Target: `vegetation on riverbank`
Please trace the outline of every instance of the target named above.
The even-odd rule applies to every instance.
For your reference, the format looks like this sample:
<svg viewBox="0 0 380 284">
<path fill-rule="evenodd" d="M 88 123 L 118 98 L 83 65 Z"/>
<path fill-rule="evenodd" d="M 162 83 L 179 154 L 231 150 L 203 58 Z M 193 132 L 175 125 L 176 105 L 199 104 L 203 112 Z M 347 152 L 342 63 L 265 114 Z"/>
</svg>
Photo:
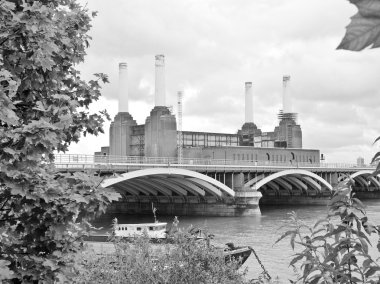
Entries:
<svg viewBox="0 0 380 284">
<path fill-rule="evenodd" d="M 292 228 L 284 233 L 278 240 L 278 242 L 285 238 L 290 238 L 290 244 L 293 249 L 297 248 L 297 251 L 290 263 L 295 269 L 300 268 L 300 272 L 298 277 L 293 283 L 308 283 L 312 284 L 321 283 L 380 283 L 380 259 L 373 259 L 369 253 L 370 241 L 368 236 L 375 233 L 378 237 L 377 248 L 380 253 L 380 226 L 372 224 L 368 219 L 365 213 L 365 206 L 355 196 L 351 189 L 351 181 L 348 177 L 347 180 L 341 183 L 335 190 L 331 200 L 330 200 L 328 213 L 326 217 L 316 222 L 314 226 L 310 227 L 306 225 L 299 220 L 294 212 L 291 214 Z"/>
<path fill-rule="evenodd" d="M 238 260 L 233 260 L 226 263 L 222 250 L 211 245 L 209 237 L 202 241 L 198 241 L 188 233 L 178 232 L 171 237 L 171 244 L 163 244 L 157 245 L 150 243 L 148 237 L 140 237 L 131 243 L 122 241 L 118 239 L 114 240 L 115 252 L 100 256 L 90 252 L 82 254 L 79 259 L 78 274 L 73 281 L 76 283 L 134 283 L 138 284 L 153 283 L 239 283 L 256 283 L 245 279 L 246 271 L 237 270 Z"/>
</svg>

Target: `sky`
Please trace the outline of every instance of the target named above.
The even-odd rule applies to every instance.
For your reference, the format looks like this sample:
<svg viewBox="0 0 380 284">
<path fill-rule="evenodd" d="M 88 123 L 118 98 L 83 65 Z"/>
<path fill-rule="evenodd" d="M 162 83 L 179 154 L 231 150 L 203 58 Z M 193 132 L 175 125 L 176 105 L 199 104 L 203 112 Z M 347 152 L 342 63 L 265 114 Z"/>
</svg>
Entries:
<svg viewBox="0 0 380 284">
<path fill-rule="evenodd" d="M 92 11 L 98 11 L 97 17 L 93 20 L 90 34 L 92 38 L 84 63 L 79 66 L 84 79 L 93 79 L 92 74 L 102 72 L 109 76 L 110 83 L 104 86 L 101 99 L 90 109 L 95 112 L 106 108 L 112 118 L 117 114 L 118 62 L 126 62 L 128 66 L 129 111 L 138 124 L 143 124 L 154 104 L 154 57 L 158 54 L 165 54 L 166 100 L 176 114 L 177 91 L 183 91 L 183 130 L 228 133 L 235 133 L 244 124 L 244 82 L 253 81 L 254 123 L 264 131 L 273 131 L 278 122 L 277 115 L 282 106 L 282 75 L 291 75 L 289 93 L 292 98 L 293 111 L 298 113 L 298 121 L 303 131 L 303 148 L 320 150 L 329 162 L 355 163 L 360 155 L 368 163 L 380 146 L 371 144 L 379 136 L 380 90 L 380 49 L 369 49 L 359 52 L 336 50 L 352 17 L 357 9 L 346 0 L 250 0 L 87 0 L 78 0 Z M 69 154 L 92 154 L 103 146 L 108 146 L 109 120 L 105 124 L 105 134 L 97 137 L 85 137 L 77 144 L 70 146 Z"/>
</svg>

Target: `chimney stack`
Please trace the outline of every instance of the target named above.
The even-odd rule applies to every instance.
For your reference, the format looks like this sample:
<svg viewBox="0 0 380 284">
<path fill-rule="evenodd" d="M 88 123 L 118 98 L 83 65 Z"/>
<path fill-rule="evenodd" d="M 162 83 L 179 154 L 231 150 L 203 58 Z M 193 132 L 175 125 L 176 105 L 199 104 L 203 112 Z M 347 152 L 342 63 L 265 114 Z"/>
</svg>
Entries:
<svg viewBox="0 0 380 284">
<path fill-rule="evenodd" d="M 283 78 L 283 113 L 292 113 L 292 107 L 291 98 L 289 94 L 289 90 L 290 76 L 288 75 L 284 75 Z"/>
<path fill-rule="evenodd" d="M 119 87 L 118 91 L 119 105 L 119 112 L 128 112 L 128 76 L 127 63 L 119 63 Z"/>
<path fill-rule="evenodd" d="M 164 55 L 156 55 L 155 58 L 155 106 L 166 106 L 165 89 L 165 60 Z"/>
<path fill-rule="evenodd" d="M 253 99 L 252 86 L 252 82 L 245 82 L 245 123 L 248 123 L 253 122 Z"/>
</svg>

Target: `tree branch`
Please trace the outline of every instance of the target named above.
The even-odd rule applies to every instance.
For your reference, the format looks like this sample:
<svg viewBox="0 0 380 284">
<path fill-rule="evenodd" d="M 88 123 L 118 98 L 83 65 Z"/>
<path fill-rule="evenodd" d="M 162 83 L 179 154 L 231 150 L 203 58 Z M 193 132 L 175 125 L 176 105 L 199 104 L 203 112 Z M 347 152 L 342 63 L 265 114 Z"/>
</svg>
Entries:
<svg viewBox="0 0 380 284">
<path fill-rule="evenodd" d="M 7 202 L 9 201 L 11 197 L 8 197 L 4 202 L 1 207 L 0 210 L 1 212 Z"/>
<path fill-rule="evenodd" d="M 15 30 L 14 30 L 12 35 L 6 38 L 2 41 L 0 43 L 0 47 L 2 45 L 7 41 L 16 33 L 22 29 L 20 27 L 18 28 Z"/>
</svg>

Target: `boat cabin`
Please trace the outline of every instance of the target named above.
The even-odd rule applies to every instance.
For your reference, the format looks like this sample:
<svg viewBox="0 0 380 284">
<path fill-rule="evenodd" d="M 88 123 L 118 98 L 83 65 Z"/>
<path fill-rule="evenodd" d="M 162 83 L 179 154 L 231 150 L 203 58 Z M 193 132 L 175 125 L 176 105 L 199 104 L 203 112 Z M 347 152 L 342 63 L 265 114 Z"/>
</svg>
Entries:
<svg viewBox="0 0 380 284">
<path fill-rule="evenodd" d="M 133 224 L 117 224 L 115 230 L 115 234 L 116 236 L 125 237 L 130 237 L 141 236 L 145 234 L 150 238 L 166 238 L 166 227 L 167 223 L 161 222 L 163 223 L 155 223 Z"/>
</svg>

